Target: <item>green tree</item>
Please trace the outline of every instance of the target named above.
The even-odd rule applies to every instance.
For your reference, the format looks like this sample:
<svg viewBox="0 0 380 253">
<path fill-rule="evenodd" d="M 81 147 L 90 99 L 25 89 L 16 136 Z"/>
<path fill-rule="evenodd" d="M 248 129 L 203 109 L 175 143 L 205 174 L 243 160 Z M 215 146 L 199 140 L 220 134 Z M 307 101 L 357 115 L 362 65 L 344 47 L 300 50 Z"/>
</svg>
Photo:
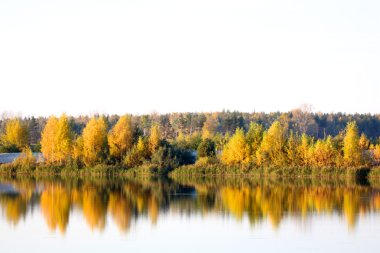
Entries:
<svg viewBox="0 0 380 253">
<path fill-rule="evenodd" d="M 215 142 L 210 139 L 203 139 L 199 146 L 198 145 L 197 151 L 197 155 L 199 158 L 204 157 L 215 157 Z"/>
</svg>

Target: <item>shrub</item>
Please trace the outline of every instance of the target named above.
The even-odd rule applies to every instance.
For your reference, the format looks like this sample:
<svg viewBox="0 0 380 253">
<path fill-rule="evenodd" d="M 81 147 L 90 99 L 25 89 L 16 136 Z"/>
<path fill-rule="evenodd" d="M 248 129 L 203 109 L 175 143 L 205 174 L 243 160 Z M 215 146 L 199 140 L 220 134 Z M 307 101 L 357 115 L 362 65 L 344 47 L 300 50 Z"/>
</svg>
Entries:
<svg viewBox="0 0 380 253">
<path fill-rule="evenodd" d="M 207 157 L 215 157 L 215 142 L 210 139 L 204 139 L 200 144 L 197 149 L 197 154 L 198 158 Z"/>
</svg>

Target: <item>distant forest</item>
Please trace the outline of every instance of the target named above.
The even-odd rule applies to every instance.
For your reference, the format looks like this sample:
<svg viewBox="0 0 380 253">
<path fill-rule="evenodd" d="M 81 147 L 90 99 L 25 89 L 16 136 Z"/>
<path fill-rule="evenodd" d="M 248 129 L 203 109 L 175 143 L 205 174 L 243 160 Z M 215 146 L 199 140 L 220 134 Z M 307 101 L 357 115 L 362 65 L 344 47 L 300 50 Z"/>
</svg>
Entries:
<svg viewBox="0 0 380 253">
<path fill-rule="evenodd" d="M 160 114 L 138 115 L 131 115 L 133 125 L 136 136 L 149 134 L 149 130 L 154 123 L 158 123 L 163 138 L 168 140 L 175 139 L 180 135 L 192 135 L 197 133 L 201 134 L 206 131 L 212 134 L 220 134 L 224 135 L 228 133 L 233 134 L 238 127 L 248 131 L 251 122 L 261 123 L 267 129 L 271 126 L 274 121 L 279 121 L 282 125 L 295 132 L 300 133 L 305 133 L 318 139 L 321 139 L 329 135 L 335 136 L 341 133 L 345 128 L 348 122 L 355 121 L 359 129 L 359 133 L 363 133 L 374 143 L 379 143 L 377 139 L 380 134 L 380 114 L 374 114 L 317 113 L 313 113 L 306 107 L 302 107 L 288 112 L 275 112 L 271 113 L 257 112 L 250 113 L 234 111 L 227 111 L 208 113 L 176 113 Z M 20 120 L 28 126 L 29 138 L 29 144 L 35 145 L 40 143 L 41 133 L 45 126 L 48 119 L 47 117 L 25 117 Z M 89 116 L 81 116 L 75 117 L 69 116 L 69 120 L 71 127 L 75 134 L 80 135 L 91 117 Z M 119 115 L 104 115 L 110 130 L 116 123 L 120 117 Z M 7 119 L 0 119 L 0 132 L 4 133 L 5 124 Z"/>
</svg>

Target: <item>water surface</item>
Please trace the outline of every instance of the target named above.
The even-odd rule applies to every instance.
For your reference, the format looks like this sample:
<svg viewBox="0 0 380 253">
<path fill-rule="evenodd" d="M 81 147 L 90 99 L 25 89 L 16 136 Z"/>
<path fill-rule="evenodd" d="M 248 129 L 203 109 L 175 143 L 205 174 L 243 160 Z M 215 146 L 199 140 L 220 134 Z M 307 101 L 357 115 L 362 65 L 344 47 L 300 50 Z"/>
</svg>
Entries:
<svg viewBox="0 0 380 253">
<path fill-rule="evenodd" d="M 290 181 L 250 180 L 183 180 L 179 182 L 167 180 L 64 179 L 37 180 L 29 178 L 0 180 L 0 247 L 8 252 L 181 252 L 256 252 L 372 252 L 376 250 L 380 237 L 380 192 L 378 188 L 353 182 L 323 182 L 307 180 Z"/>
</svg>

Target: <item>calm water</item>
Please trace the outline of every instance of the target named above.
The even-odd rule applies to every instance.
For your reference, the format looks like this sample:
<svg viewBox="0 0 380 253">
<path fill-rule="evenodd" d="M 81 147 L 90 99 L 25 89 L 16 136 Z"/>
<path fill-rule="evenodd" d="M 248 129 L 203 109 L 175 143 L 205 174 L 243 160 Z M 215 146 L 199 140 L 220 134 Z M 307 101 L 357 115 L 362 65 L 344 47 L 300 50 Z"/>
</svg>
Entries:
<svg viewBox="0 0 380 253">
<path fill-rule="evenodd" d="M 235 180 L 221 182 L 217 180 L 186 180 L 182 182 L 150 180 L 127 181 L 121 180 L 54 180 L 10 179 L 0 181 L 0 238 L 1 252 L 182 252 L 342 252 L 374 252 L 378 248 L 380 237 L 380 189 L 351 182 L 315 182 L 307 181 L 283 182 Z"/>
</svg>

